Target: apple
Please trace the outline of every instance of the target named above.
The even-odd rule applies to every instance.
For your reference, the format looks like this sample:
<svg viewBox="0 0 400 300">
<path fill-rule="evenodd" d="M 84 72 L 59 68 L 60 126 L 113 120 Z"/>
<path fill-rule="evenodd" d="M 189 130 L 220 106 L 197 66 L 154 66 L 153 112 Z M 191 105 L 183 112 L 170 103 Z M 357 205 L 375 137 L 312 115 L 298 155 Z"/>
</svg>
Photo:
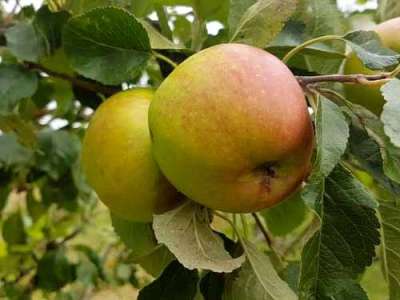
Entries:
<svg viewBox="0 0 400 300">
<path fill-rule="evenodd" d="M 354 103 L 362 105 L 377 115 L 380 115 L 385 102 L 380 90 L 381 85 L 379 84 L 372 86 L 346 84 L 344 87 L 347 99 Z M 400 52 L 400 38 L 399 34 L 400 30 L 400 17 L 386 21 L 378 25 L 377 25 L 375 29 L 385 47 L 390 48 L 395 51 Z M 364 66 L 361 60 L 354 53 L 350 53 L 345 61 L 344 68 L 344 74 L 377 74 L 378 72 L 371 70 Z"/>
<path fill-rule="evenodd" d="M 148 111 L 151 99 L 153 98 L 154 92 L 148 89 L 135 89 L 117 93 L 105 101 L 96 111 L 90 122 L 83 141 L 82 157 L 83 169 L 88 181 L 104 204 L 109 207 L 110 211 L 123 219 L 140 222 L 151 221 L 153 213 L 159 213 L 173 207 L 179 197 L 177 192 L 167 181 L 160 171 L 152 156 L 151 143 L 148 126 Z"/>
<path fill-rule="evenodd" d="M 314 138 L 312 125 L 303 91 L 293 74 L 279 59 L 263 50 L 242 44 L 221 44 L 202 51 L 190 57 L 176 68 L 164 81 L 156 92 L 155 97 L 150 106 L 149 123 L 153 144 L 154 156 L 165 176 L 179 191 L 189 198 L 209 208 L 236 213 L 254 212 L 273 205 L 283 200 L 298 188 L 309 172 Z"/>
</svg>

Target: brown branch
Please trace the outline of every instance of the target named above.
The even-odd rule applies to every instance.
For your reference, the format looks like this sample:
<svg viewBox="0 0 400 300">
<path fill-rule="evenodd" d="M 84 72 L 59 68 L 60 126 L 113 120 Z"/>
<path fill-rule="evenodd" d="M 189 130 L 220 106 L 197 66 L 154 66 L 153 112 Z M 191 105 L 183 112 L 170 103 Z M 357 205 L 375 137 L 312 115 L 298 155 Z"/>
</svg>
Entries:
<svg viewBox="0 0 400 300">
<path fill-rule="evenodd" d="M 306 87 L 307 85 L 324 82 L 338 82 L 348 84 L 359 84 L 370 85 L 379 83 L 381 81 L 385 81 L 391 79 L 392 77 L 391 73 L 380 73 L 382 74 L 371 75 L 357 74 L 345 75 L 337 74 L 314 76 L 296 76 L 298 81 L 301 86 Z"/>
<path fill-rule="evenodd" d="M 93 92 L 97 93 L 101 93 L 107 96 L 112 95 L 121 90 L 117 88 L 110 86 L 106 86 L 87 80 L 82 79 L 66 74 L 57 72 L 49 69 L 39 64 L 28 62 L 23 65 L 28 69 L 33 70 L 39 72 L 43 72 L 51 76 L 59 78 L 70 82 L 77 87 Z"/>
<path fill-rule="evenodd" d="M 255 220 L 258 227 L 262 233 L 269 247 L 272 249 L 272 240 L 269 234 L 263 224 L 260 218 L 256 213 L 252 213 L 252 215 Z"/>
</svg>

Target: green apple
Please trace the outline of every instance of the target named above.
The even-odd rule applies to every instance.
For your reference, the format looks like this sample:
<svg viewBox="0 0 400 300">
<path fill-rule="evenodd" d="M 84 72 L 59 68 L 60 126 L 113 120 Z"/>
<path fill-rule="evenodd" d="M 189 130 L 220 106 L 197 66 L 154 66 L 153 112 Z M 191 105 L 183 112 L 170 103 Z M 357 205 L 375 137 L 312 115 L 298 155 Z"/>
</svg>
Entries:
<svg viewBox="0 0 400 300">
<path fill-rule="evenodd" d="M 377 115 L 380 115 L 385 102 L 380 90 L 381 85 L 379 84 L 372 86 L 355 85 L 346 84 L 344 87 L 346 96 L 350 101 L 364 106 Z M 380 37 L 383 44 L 387 47 L 395 51 L 400 52 L 400 38 L 399 34 L 400 30 L 400 17 L 386 21 L 380 24 L 374 29 Z M 358 57 L 354 53 L 350 53 L 345 61 L 344 68 L 344 74 L 377 74 L 378 72 L 366 68 Z"/>
<path fill-rule="evenodd" d="M 149 124 L 153 142 L 153 153 L 163 173 L 175 187 L 189 198 L 210 208 L 230 212 L 253 212 L 272 206 L 281 201 L 297 189 L 310 170 L 310 159 L 313 148 L 313 130 L 305 98 L 302 89 L 289 69 L 276 57 L 260 49 L 240 44 L 221 44 L 202 51 L 190 57 L 175 69 L 157 90 L 149 112 Z"/>
<path fill-rule="evenodd" d="M 136 89 L 118 93 L 107 100 L 98 108 L 90 122 L 83 141 L 82 158 L 83 168 L 89 183 L 97 193 L 101 201 L 108 206 L 111 212 L 124 219 L 140 222 L 151 221 L 154 213 L 162 212 L 174 206 L 178 198 L 178 193 L 167 181 L 160 171 L 152 156 L 151 143 L 148 126 L 148 112 L 150 101 L 155 93 L 148 89 Z"/>
</svg>

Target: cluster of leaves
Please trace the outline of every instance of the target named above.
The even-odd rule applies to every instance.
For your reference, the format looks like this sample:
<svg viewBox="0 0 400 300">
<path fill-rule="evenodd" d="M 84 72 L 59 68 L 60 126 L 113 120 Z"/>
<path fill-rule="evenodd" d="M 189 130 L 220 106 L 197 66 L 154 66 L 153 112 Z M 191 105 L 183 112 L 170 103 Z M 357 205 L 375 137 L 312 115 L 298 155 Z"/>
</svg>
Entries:
<svg viewBox="0 0 400 300">
<path fill-rule="evenodd" d="M 130 251 L 121 250 L 114 240 L 104 253 L 85 244 L 70 243 L 85 230 L 97 211 L 96 199 L 84 180 L 79 165 L 80 141 L 91 113 L 106 97 L 124 88 L 139 85 L 157 87 L 172 70 L 171 61 L 178 63 L 201 49 L 224 42 L 239 42 L 263 48 L 281 58 L 307 40 L 334 34 L 334 41 L 310 44 L 286 63 L 298 75 L 318 75 L 338 73 L 343 62 L 347 43 L 368 68 L 380 71 L 390 70 L 399 63 L 399 54 L 383 47 L 376 33 L 365 31 L 346 33 L 350 29 L 348 21 L 338 9 L 334 0 L 203 0 L 95 0 L 48 0 L 38 11 L 29 6 L 1 16 L 0 111 L 0 207 L 1 214 L 0 265 L 0 295 L 13 299 L 27 299 L 36 290 L 45 291 L 50 298 L 57 294 L 58 299 L 80 299 L 81 294 L 70 288 L 73 282 L 96 289 L 106 282 L 139 286 L 132 262 L 138 263 L 157 279 L 140 291 L 139 299 L 244 299 L 369 299 L 359 279 L 373 262 L 381 264 L 391 300 L 400 298 L 400 222 L 398 201 L 400 194 L 400 135 L 399 110 L 400 80 L 394 79 L 381 88 L 386 102 L 380 118 L 362 107 L 349 103 L 335 84 L 316 85 L 309 89 L 309 102 L 314 111 L 313 117 L 316 130 L 316 152 L 312 174 L 303 190 L 276 207 L 251 216 L 241 215 L 241 225 L 236 219 L 188 202 L 174 210 L 154 218 L 153 224 L 139 224 L 112 217 L 113 227 Z M 400 8 L 395 0 L 383 0 L 375 14 L 382 20 L 400 15 Z M 118 263 L 111 272 L 106 267 L 110 248 L 119 250 Z M 216 35 L 207 33 L 207 25 L 216 21 L 222 27 Z M 183 14 L 180 6 L 190 7 Z"/>
</svg>

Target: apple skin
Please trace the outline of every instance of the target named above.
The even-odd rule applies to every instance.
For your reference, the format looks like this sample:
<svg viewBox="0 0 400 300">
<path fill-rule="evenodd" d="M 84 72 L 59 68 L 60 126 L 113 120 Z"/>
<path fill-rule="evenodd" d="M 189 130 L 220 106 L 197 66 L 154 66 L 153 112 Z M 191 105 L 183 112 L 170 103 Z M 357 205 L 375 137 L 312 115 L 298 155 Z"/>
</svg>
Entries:
<svg viewBox="0 0 400 300">
<path fill-rule="evenodd" d="M 381 84 L 370 86 L 354 85 L 346 84 L 344 87 L 347 99 L 354 103 L 362 105 L 377 115 L 380 115 L 385 101 L 380 91 Z M 386 21 L 380 24 L 374 29 L 380 37 L 383 44 L 387 47 L 395 51 L 400 52 L 400 38 L 399 34 L 400 30 L 400 17 Z M 369 69 L 364 66 L 359 58 L 354 53 L 350 53 L 346 59 L 343 70 L 344 74 L 366 74 L 370 75 L 380 73 Z"/>
<path fill-rule="evenodd" d="M 178 66 L 160 86 L 150 107 L 149 116 L 149 124 L 153 142 L 153 153 L 163 173 L 174 186 L 187 197 L 209 208 L 236 213 L 254 212 L 273 205 L 281 201 L 297 189 L 309 172 L 314 139 L 312 125 L 303 92 L 297 81 L 289 69 L 276 57 L 260 49 L 240 44 L 221 44 L 202 51 L 192 56 Z"/>
<path fill-rule="evenodd" d="M 83 169 L 89 183 L 97 193 L 101 201 L 116 215 L 127 220 L 142 222 L 151 221 L 153 213 L 160 213 L 174 207 L 179 198 L 178 193 L 167 181 L 160 171 L 152 156 L 150 136 L 148 126 L 148 111 L 151 99 L 153 98 L 154 92 L 148 89 L 136 89 L 117 93 L 107 100 L 98 108 L 90 122 L 83 141 L 82 157 Z"/>
</svg>

